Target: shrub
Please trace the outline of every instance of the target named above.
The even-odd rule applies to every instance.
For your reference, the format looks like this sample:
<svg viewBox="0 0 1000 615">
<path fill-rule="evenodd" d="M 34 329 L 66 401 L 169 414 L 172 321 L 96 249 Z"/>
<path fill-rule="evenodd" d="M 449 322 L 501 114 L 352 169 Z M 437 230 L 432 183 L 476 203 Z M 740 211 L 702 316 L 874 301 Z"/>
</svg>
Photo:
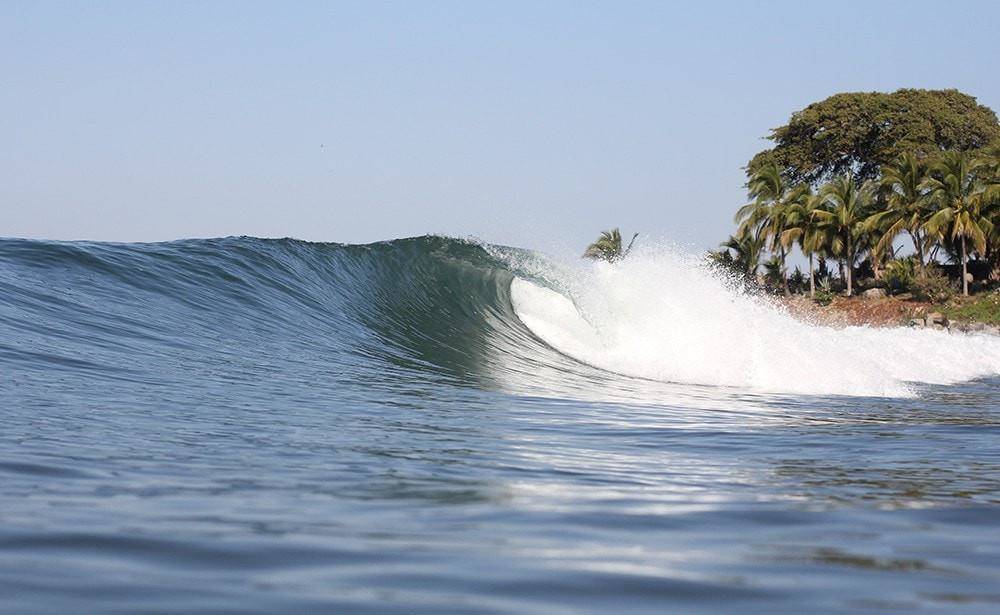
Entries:
<svg viewBox="0 0 1000 615">
<path fill-rule="evenodd" d="M 832 302 L 835 295 L 831 283 L 830 278 L 827 277 L 820 280 L 819 286 L 816 290 L 814 300 L 819 304 L 824 306 L 828 305 Z"/>
<path fill-rule="evenodd" d="M 807 277 L 797 265 L 793 273 L 789 278 L 789 282 L 792 292 L 797 293 L 804 292 L 809 286 Z"/>
<path fill-rule="evenodd" d="M 954 296 L 955 289 L 940 267 L 935 264 L 927 265 L 924 275 L 916 277 L 910 287 L 915 299 L 939 303 L 945 302 Z"/>
<path fill-rule="evenodd" d="M 763 279 L 766 289 L 770 292 L 777 293 L 783 289 L 785 279 L 783 273 L 779 259 L 775 255 L 767 261 L 763 263 L 764 273 Z"/>
<path fill-rule="evenodd" d="M 906 258 L 904 259 L 895 259 L 891 260 L 886 264 L 884 272 L 884 279 L 888 291 L 892 294 L 898 294 L 912 290 L 916 277 L 914 262 L 913 258 Z"/>
</svg>

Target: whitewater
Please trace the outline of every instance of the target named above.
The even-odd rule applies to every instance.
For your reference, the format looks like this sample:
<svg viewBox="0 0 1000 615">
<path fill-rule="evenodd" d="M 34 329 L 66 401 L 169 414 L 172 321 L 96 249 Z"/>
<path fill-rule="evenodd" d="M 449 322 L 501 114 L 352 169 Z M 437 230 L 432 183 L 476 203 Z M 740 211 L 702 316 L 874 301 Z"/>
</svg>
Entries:
<svg viewBox="0 0 1000 615">
<path fill-rule="evenodd" d="M 510 294 L 518 317 L 544 342 L 570 357 L 611 372 L 662 381 L 747 388 L 786 393 L 877 396 L 913 396 L 913 383 L 949 384 L 1000 373 L 1000 340 L 995 336 L 900 328 L 847 327 L 838 329 L 799 321 L 774 303 L 742 291 L 696 256 L 681 253 L 675 248 L 640 249 L 620 263 L 587 263 L 567 275 L 567 268 L 550 267 L 536 272 L 548 286 L 515 277 Z"/>
<path fill-rule="evenodd" d="M 1000 568 L 1000 339 L 983 335 L 907 329 L 833 328 L 799 321 L 763 297 L 746 294 L 704 264 L 700 256 L 647 238 L 623 261 L 612 264 L 471 240 L 429 236 L 358 245 L 240 237 L 149 243 L 61 242 L 0 238 L 0 612 L 376 612 L 381 613 L 834 612 L 894 609 L 993 613 Z"/>
</svg>

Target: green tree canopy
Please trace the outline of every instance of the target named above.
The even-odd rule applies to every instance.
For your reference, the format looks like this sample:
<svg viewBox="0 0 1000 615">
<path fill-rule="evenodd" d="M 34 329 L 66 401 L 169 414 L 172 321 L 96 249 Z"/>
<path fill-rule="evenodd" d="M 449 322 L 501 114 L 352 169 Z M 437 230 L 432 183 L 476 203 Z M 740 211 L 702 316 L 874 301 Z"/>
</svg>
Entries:
<svg viewBox="0 0 1000 615">
<path fill-rule="evenodd" d="M 921 157 L 944 150 L 973 150 L 1000 142 L 1000 124 L 993 110 L 977 103 L 976 99 L 955 89 L 941 90 L 902 89 L 892 93 L 842 93 L 834 95 L 793 114 L 788 123 L 772 130 L 769 138 L 776 145 L 759 153 L 748 163 L 747 172 L 751 176 L 768 164 L 775 163 L 785 170 L 787 180 L 793 183 L 818 184 L 840 174 L 850 174 L 859 182 L 877 178 L 881 166 L 891 163 L 906 151 Z"/>
</svg>

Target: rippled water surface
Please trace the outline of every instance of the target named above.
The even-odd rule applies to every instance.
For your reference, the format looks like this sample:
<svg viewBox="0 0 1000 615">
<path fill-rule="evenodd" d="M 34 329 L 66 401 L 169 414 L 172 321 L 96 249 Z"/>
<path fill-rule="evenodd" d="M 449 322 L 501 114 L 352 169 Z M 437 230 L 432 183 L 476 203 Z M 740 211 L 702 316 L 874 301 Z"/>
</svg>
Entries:
<svg viewBox="0 0 1000 615">
<path fill-rule="evenodd" d="M 914 609 L 992 613 L 1000 609 L 1000 380 L 996 340 L 949 338 L 938 346 L 948 359 L 979 370 L 968 374 L 916 360 L 896 368 L 887 359 L 907 342 L 935 344 L 932 332 L 880 333 L 869 360 L 883 372 L 859 375 L 865 387 L 905 387 L 900 396 L 832 395 L 825 390 L 849 368 L 811 371 L 787 391 L 767 389 L 782 362 L 813 361 L 810 346 L 770 349 L 720 334 L 704 360 L 743 353 L 747 366 L 722 357 L 720 373 L 740 382 L 674 384 L 608 365 L 628 336 L 620 332 L 608 343 L 609 317 L 584 296 L 567 295 L 597 331 L 562 343 L 568 333 L 521 318 L 509 292 L 515 276 L 568 293 L 573 283 L 542 274 L 524 253 L 434 237 L 358 246 L 235 238 L 147 245 L 0 241 L 0 610 L 19 612 L 361 611 L 390 612 L 768 611 L 777 612 Z M 701 356 L 657 338 L 644 347 L 660 371 L 687 370 Z M 810 329 L 809 335 L 851 343 L 856 357 L 868 337 Z M 678 327 L 723 331 L 727 325 L 688 316 Z M 604 354 L 591 361 L 573 354 L 577 347 Z M 563 308 L 533 305 L 537 318 Z"/>
</svg>

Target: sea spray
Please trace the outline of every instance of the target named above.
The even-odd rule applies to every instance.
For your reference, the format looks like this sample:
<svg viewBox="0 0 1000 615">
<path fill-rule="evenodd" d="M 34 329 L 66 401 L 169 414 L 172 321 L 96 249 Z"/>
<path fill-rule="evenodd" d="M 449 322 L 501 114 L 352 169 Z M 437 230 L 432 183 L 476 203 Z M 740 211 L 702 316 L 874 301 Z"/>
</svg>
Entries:
<svg viewBox="0 0 1000 615">
<path fill-rule="evenodd" d="M 852 327 L 837 329 L 800 321 L 764 298 L 741 292 L 697 257 L 672 247 L 647 245 L 619 264 L 580 262 L 579 266 L 552 266 L 512 281 L 510 294 L 517 316 L 535 335 L 560 352 L 579 361 L 618 374 L 662 381 L 746 388 L 777 393 L 873 396 L 913 396 L 915 383 L 947 384 L 1000 373 L 1000 340 L 990 336 L 951 334 L 946 332 Z"/>
</svg>

